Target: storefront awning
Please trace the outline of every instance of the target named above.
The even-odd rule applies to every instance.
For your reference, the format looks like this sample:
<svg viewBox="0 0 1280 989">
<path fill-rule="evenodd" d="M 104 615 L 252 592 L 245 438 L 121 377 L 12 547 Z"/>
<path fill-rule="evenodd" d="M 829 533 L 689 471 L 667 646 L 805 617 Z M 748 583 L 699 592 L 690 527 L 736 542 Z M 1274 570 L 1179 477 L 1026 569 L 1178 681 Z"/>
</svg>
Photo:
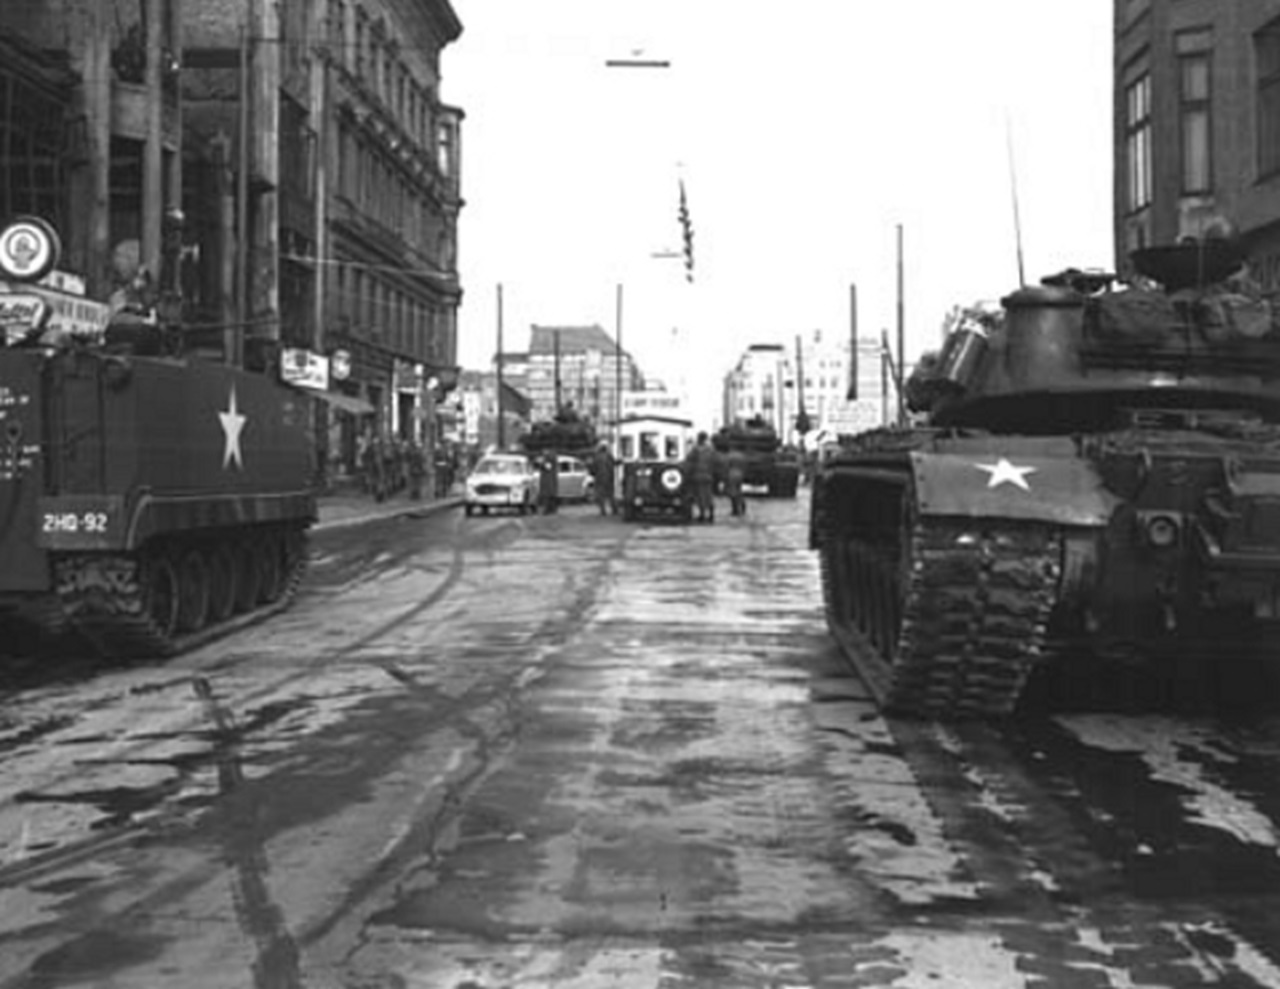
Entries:
<svg viewBox="0 0 1280 989">
<path fill-rule="evenodd" d="M 305 388 L 298 389 L 308 395 L 325 402 L 337 409 L 357 416 L 371 414 L 375 412 L 374 406 L 366 400 L 358 397 L 350 396 L 337 392 Z"/>
</svg>

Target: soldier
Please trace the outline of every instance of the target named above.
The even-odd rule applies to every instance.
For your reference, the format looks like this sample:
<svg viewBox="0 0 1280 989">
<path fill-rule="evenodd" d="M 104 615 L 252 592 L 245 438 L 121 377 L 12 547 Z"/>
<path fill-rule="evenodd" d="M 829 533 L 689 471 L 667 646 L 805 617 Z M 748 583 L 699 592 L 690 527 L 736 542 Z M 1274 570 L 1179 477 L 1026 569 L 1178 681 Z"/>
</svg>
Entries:
<svg viewBox="0 0 1280 989">
<path fill-rule="evenodd" d="M 409 483 L 409 499 L 418 501 L 422 496 L 423 479 L 426 473 L 426 459 L 421 445 L 415 440 L 411 440 L 407 450 L 407 459 Z"/>
<path fill-rule="evenodd" d="M 745 497 L 743 493 L 743 485 L 745 477 L 746 455 L 741 449 L 731 449 L 727 456 L 725 488 L 731 504 L 731 515 L 736 516 L 744 516 L 746 509 Z"/>
<path fill-rule="evenodd" d="M 695 504 L 698 514 L 698 521 L 714 522 L 714 502 L 713 489 L 717 454 L 709 442 L 708 434 L 704 431 L 698 433 L 697 444 L 690 450 L 686 460 L 686 465 L 695 494 Z"/>
<path fill-rule="evenodd" d="M 594 496 L 601 515 L 617 513 L 615 494 L 615 460 L 606 442 L 601 440 L 592 458 L 592 473 L 594 485 Z"/>
<path fill-rule="evenodd" d="M 552 514 L 558 511 L 558 478 L 557 455 L 551 451 L 547 451 L 543 456 L 540 463 L 540 475 L 539 498 L 542 504 L 542 514 Z"/>
</svg>

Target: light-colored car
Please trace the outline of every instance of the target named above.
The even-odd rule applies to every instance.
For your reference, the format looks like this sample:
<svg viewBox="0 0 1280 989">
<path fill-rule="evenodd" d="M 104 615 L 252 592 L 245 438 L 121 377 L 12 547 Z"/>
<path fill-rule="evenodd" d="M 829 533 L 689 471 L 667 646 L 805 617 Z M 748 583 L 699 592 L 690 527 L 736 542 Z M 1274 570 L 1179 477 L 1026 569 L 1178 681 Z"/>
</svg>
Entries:
<svg viewBox="0 0 1280 989">
<path fill-rule="evenodd" d="M 561 501 L 586 501 L 591 499 L 595 482 L 587 466 L 582 460 L 570 456 L 562 455 L 557 458 L 557 499 Z"/>
<path fill-rule="evenodd" d="M 465 482 L 464 506 L 466 515 L 472 516 L 477 510 L 486 515 L 492 509 L 509 509 L 524 514 L 536 511 L 539 491 L 539 474 L 529 458 L 521 454 L 495 454 L 485 456 L 478 461 Z"/>
</svg>

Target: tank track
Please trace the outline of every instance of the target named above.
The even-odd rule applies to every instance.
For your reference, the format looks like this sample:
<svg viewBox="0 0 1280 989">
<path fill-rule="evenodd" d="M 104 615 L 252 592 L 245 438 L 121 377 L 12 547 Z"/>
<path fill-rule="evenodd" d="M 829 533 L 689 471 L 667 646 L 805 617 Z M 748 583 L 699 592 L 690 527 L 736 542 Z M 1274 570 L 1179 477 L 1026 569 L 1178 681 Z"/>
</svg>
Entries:
<svg viewBox="0 0 1280 989">
<path fill-rule="evenodd" d="M 289 555 L 278 596 L 255 607 L 185 634 L 167 630 L 152 616 L 144 577 L 147 553 L 109 554 L 68 554 L 57 561 L 55 569 L 57 593 L 68 625 L 92 644 L 104 657 L 118 659 L 172 656 L 192 648 L 244 625 L 280 611 L 293 600 L 305 575 L 308 559 L 304 536 Z"/>
<path fill-rule="evenodd" d="M 909 532 L 905 578 L 894 560 L 886 566 L 884 550 L 827 532 L 820 557 L 827 621 L 848 660 L 855 666 L 882 707 L 889 713 L 936 718 L 992 717 L 1012 713 L 1029 674 L 1045 648 L 1050 614 L 1056 602 L 1061 565 L 1061 536 L 1052 525 L 1017 523 L 976 525 L 972 519 L 919 519 Z M 851 580 L 852 574 L 879 575 L 870 580 Z"/>
</svg>

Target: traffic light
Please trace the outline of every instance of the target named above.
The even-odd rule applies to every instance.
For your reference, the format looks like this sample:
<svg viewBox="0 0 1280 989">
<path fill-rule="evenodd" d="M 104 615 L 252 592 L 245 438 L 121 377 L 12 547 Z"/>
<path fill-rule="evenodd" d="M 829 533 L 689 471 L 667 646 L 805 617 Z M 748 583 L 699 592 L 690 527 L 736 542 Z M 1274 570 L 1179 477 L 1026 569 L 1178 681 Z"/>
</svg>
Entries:
<svg viewBox="0 0 1280 989">
<path fill-rule="evenodd" d="M 691 221 L 683 179 L 679 180 L 679 208 L 678 212 L 683 238 L 684 261 L 687 281 L 693 283 L 694 273 L 693 242 L 693 233 Z"/>
</svg>

